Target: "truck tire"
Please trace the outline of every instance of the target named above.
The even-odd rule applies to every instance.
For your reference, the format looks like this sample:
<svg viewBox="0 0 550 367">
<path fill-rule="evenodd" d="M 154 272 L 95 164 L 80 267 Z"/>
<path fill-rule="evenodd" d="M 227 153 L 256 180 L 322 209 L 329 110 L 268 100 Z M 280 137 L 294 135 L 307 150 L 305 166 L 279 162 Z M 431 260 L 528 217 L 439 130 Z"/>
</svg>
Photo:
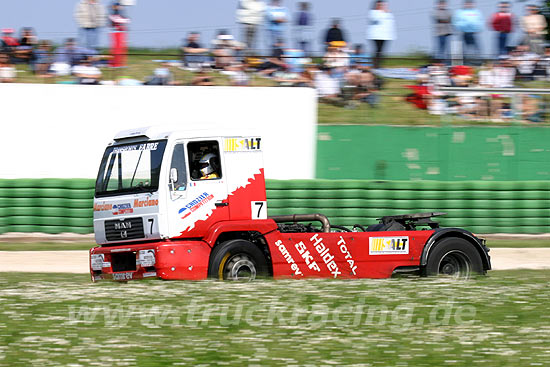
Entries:
<svg viewBox="0 0 550 367">
<path fill-rule="evenodd" d="M 424 274 L 428 276 L 448 276 L 460 279 L 466 279 L 475 273 L 480 274 L 484 274 L 482 260 L 476 248 L 469 241 L 459 238 L 451 237 L 444 239 L 435 246 L 429 254 Z"/>
<path fill-rule="evenodd" d="M 260 277 L 268 277 L 268 267 L 265 257 L 260 249 L 252 243 L 244 240 L 237 239 L 225 242 L 214 248 L 210 257 L 208 277 L 221 280 L 231 280 L 250 281 Z"/>
</svg>

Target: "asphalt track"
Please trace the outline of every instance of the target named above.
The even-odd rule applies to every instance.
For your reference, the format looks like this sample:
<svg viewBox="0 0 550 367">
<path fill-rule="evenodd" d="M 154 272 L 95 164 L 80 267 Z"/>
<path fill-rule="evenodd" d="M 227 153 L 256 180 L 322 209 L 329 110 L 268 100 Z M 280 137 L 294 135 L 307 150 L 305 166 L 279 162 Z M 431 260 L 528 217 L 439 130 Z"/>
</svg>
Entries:
<svg viewBox="0 0 550 367">
<path fill-rule="evenodd" d="M 50 273 L 77 273 L 81 274 L 89 272 L 88 251 L 0 251 L 0 272 L 27 272 Z M 492 248 L 490 253 L 492 262 L 493 270 L 532 269 L 550 269 L 550 248 Z"/>
</svg>

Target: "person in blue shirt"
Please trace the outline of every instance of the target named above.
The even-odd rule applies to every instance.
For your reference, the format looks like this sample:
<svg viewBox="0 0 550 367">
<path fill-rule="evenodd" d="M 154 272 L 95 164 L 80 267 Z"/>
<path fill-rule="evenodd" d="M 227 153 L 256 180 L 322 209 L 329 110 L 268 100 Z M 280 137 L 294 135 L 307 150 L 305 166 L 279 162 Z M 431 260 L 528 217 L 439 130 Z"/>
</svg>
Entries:
<svg viewBox="0 0 550 367">
<path fill-rule="evenodd" d="M 285 25 L 288 21 L 288 12 L 286 7 L 281 6 L 281 0 L 272 0 L 270 5 L 266 8 L 266 21 L 267 29 L 269 36 L 269 40 L 268 40 L 270 49 L 272 49 L 278 40 L 284 40 Z"/>
<path fill-rule="evenodd" d="M 454 13 L 452 21 L 453 25 L 458 31 L 462 32 L 463 38 L 463 56 L 466 61 L 468 55 L 469 57 L 468 51 L 474 50 L 475 55 L 480 55 L 481 51 L 477 39 L 477 33 L 481 31 L 483 27 L 483 17 L 481 12 L 475 8 L 474 1 L 472 0 L 465 0 L 464 3 L 463 8 L 458 10 Z"/>
<path fill-rule="evenodd" d="M 299 10 L 296 14 L 295 25 L 295 31 L 297 43 L 297 46 L 307 54 L 311 51 L 310 47 L 313 22 L 313 15 L 311 11 L 311 4 L 308 2 L 299 2 Z"/>
</svg>

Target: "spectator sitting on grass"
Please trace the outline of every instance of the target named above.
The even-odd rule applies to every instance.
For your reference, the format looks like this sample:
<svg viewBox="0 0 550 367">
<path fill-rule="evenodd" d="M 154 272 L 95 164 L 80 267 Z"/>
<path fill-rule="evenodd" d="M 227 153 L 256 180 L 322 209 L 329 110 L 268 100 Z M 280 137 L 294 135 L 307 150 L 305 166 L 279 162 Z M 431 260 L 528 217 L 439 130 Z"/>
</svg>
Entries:
<svg viewBox="0 0 550 367">
<path fill-rule="evenodd" d="M 156 68 L 152 76 L 149 76 L 143 84 L 146 85 L 153 85 L 157 86 L 162 85 L 174 85 L 174 79 L 173 75 L 168 68 Z"/>
<path fill-rule="evenodd" d="M 282 40 L 278 40 L 275 44 L 272 53 L 271 57 L 267 59 L 267 61 L 260 65 L 258 69 L 259 75 L 264 76 L 271 76 L 275 73 L 279 71 L 286 70 L 287 66 L 283 58 L 284 52 L 283 48 L 284 44 Z"/>
<path fill-rule="evenodd" d="M 10 60 L 12 60 L 14 55 L 13 54 L 17 46 L 19 46 L 19 42 L 14 36 L 13 38 L 14 30 L 11 28 L 5 28 L 3 29 L 2 30 L 2 38 L 1 36 L 2 44 L 2 48 L 3 48 L 2 52 L 6 53 L 10 58 Z"/>
<path fill-rule="evenodd" d="M 517 71 L 507 55 L 499 58 L 499 62 L 494 66 L 493 71 L 493 84 L 494 88 L 510 88 L 514 87 L 515 76 Z"/>
<path fill-rule="evenodd" d="M 534 71 L 537 63 L 540 57 L 536 53 L 531 52 L 528 45 L 518 45 L 512 54 L 510 60 L 515 67 L 517 71 L 516 78 L 523 81 L 530 81 L 534 80 Z"/>
<path fill-rule="evenodd" d="M 350 66 L 352 66 L 360 69 L 363 68 L 372 68 L 372 60 L 370 56 L 364 51 L 362 44 L 355 44 L 353 51 L 350 55 Z"/>
<path fill-rule="evenodd" d="M 341 92 L 340 83 L 338 79 L 334 78 L 329 67 L 323 66 L 315 73 L 315 77 L 314 81 L 317 92 L 318 97 L 320 102 L 325 103 L 332 104 L 338 106 L 343 106 L 345 103 L 341 97 Z"/>
<path fill-rule="evenodd" d="M 196 86 L 213 86 L 214 84 L 211 77 L 206 73 L 204 69 L 201 69 L 196 73 L 191 82 L 191 85 Z"/>
<path fill-rule="evenodd" d="M 348 54 L 343 50 L 346 45 L 344 41 L 334 41 L 329 44 L 328 49 L 323 58 L 323 64 L 328 67 L 332 69 L 332 76 L 342 81 L 344 76 L 347 72 L 349 68 L 350 62 L 350 58 Z"/>
<path fill-rule="evenodd" d="M 80 61 L 80 63 L 72 68 L 72 73 L 76 78 L 78 84 L 93 85 L 99 84 L 102 76 L 100 69 L 93 65 L 93 56 L 88 56 Z"/>
<path fill-rule="evenodd" d="M 15 67 L 11 64 L 9 56 L 5 53 L 0 53 L 0 83 L 7 83 L 14 82 L 16 77 L 16 71 Z"/>
<path fill-rule="evenodd" d="M 34 48 L 37 43 L 37 38 L 34 33 L 33 29 L 29 27 L 24 27 L 21 32 L 21 37 L 19 41 L 19 45 L 15 49 L 14 54 L 16 61 L 22 63 L 31 64 L 34 59 Z"/>
<path fill-rule="evenodd" d="M 182 60 L 186 66 L 192 70 L 199 70 L 208 60 L 208 54 L 209 50 L 207 48 L 203 48 L 200 42 L 200 33 L 196 32 L 192 32 L 188 35 L 186 44 L 181 48 L 182 54 Z"/>
<path fill-rule="evenodd" d="M 90 55 L 95 55 L 98 53 L 94 50 L 87 49 L 77 46 L 75 41 L 72 37 L 66 40 L 66 41 L 64 46 L 57 49 L 55 53 L 56 57 L 55 62 L 51 65 L 51 70 L 55 75 L 62 76 L 70 75 L 72 67 L 79 64 L 82 60 L 87 58 L 89 54 Z"/>
<path fill-rule="evenodd" d="M 212 52 L 215 58 L 214 60 L 215 68 L 219 69 L 223 69 L 228 66 L 233 65 L 237 62 L 236 57 L 238 52 L 243 49 L 243 45 L 239 42 L 234 39 L 234 37 L 225 30 L 220 30 L 216 38 L 212 42 L 213 50 Z"/>
<path fill-rule="evenodd" d="M 44 40 L 39 41 L 38 47 L 34 53 L 33 69 L 36 74 L 42 76 L 47 75 L 50 67 L 53 62 L 53 56 L 51 52 L 52 48 L 50 41 Z"/>
</svg>

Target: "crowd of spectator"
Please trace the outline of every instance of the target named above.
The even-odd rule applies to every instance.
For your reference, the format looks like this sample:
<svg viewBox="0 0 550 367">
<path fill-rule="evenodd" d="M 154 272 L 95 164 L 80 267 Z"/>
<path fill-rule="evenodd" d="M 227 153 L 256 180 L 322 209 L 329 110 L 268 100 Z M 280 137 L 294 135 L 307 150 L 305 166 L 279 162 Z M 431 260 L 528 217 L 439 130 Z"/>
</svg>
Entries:
<svg viewBox="0 0 550 367">
<path fill-rule="evenodd" d="M 49 40 L 39 40 L 33 29 L 25 26 L 17 37 L 14 29 L 3 29 L 0 41 L 0 82 L 16 81 L 17 71 L 14 64 L 28 64 L 31 71 L 41 77 L 72 76 L 74 82 L 82 84 L 167 85 L 182 84 L 174 79 L 174 66 L 193 73 L 187 84 L 204 86 L 215 85 L 214 72 L 224 76 L 235 86 L 249 86 L 253 78 L 271 80 L 269 85 L 300 86 L 315 88 L 322 102 L 354 108 L 363 102 L 375 107 L 378 103 L 383 79 L 378 77 L 387 44 L 397 37 L 395 20 L 386 0 L 374 0 L 368 13 L 366 31 L 367 48 L 362 44 L 351 44 L 340 19 L 332 18 L 320 37 L 324 50 L 322 57 L 313 58 L 314 32 L 314 15 L 311 3 L 300 1 L 292 15 L 282 0 L 239 0 L 235 19 L 243 32 L 238 39 L 226 29 L 219 30 L 210 42 L 202 40 L 200 32 L 189 32 L 181 45 L 181 60 L 164 62 L 143 80 L 124 79 L 115 81 L 103 80 L 103 68 L 121 68 L 127 65 L 127 37 L 129 20 L 122 2 L 113 1 L 107 9 L 99 0 L 78 0 L 73 14 L 79 29 L 79 39 L 70 38 L 55 50 Z M 497 1 L 497 11 L 488 19 L 484 19 L 474 0 L 464 0 L 460 9 L 450 10 L 446 0 L 435 0 L 435 8 L 432 16 L 436 38 L 435 62 L 420 71 L 417 85 L 408 86 L 414 91 L 408 98 L 410 102 L 435 114 L 452 113 L 469 118 L 488 117 L 500 119 L 507 115 L 506 108 L 509 104 L 497 99 L 471 95 L 444 95 L 436 89 L 443 86 L 477 86 L 499 88 L 514 87 L 517 81 L 550 80 L 550 48 L 544 48 L 543 40 L 548 26 L 537 5 L 528 4 L 522 17 L 514 16 L 508 1 Z M 478 37 L 485 26 L 496 32 L 495 57 L 483 59 Z M 451 66 L 450 41 L 452 35 L 461 37 L 465 66 Z M 101 27 L 110 27 L 110 48 L 108 53 L 101 54 L 98 41 Z M 522 29 L 522 38 L 518 45 L 511 47 L 509 35 L 518 27 Z M 259 51 L 261 29 L 265 32 L 268 50 Z M 291 24 L 293 32 L 290 40 L 284 39 Z"/>
<path fill-rule="evenodd" d="M 506 92 L 506 88 L 520 87 L 524 82 L 537 81 L 550 81 L 550 47 L 546 47 L 543 55 L 539 55 L 531 51 L 527 44 L 520 44 L 506 55 L 502 55 L 497 59 L 487 61 L 478 68 L 463 65 L 449 66 L 441 62 L 435 62 L 421 69 L 417 84 L 408 87 L 413 91 L 406 99 L 420 109 L 425 109 L 435 115 L 451 114 L 472 120 L 485 120 L 502 121 L 514 118 L 534 122 L 540 122 L 543 103 L 539 96 L 531 95 L 514 96 Z M 466 87 L 469 89 L 456 93 L 449 93 L 442 91 L 440 87 Z M 485 88 L 501 89 L 500 93 L 487 94 L 481 90 Z"/>
</svg>

